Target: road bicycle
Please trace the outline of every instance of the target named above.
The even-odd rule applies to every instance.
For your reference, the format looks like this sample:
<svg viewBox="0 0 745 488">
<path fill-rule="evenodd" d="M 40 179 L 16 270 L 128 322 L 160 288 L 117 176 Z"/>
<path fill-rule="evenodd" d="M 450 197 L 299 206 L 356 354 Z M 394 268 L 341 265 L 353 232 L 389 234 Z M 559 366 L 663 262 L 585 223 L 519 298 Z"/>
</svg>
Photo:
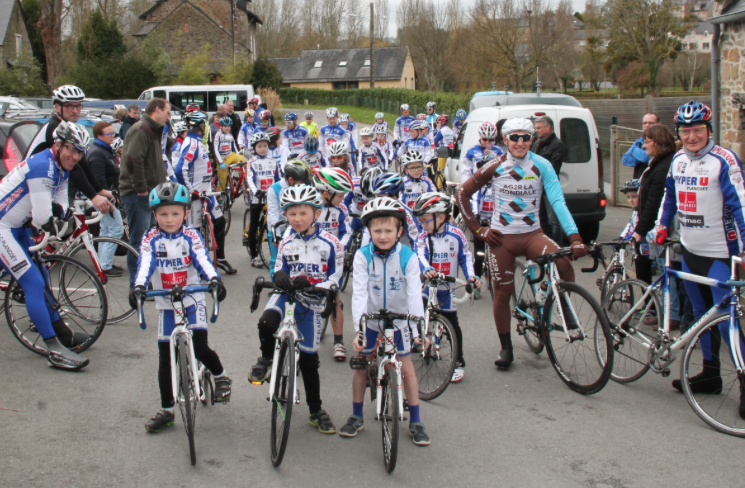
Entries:
<svg viewBox="0 0 745 488">
<path fill-rule="evenodd" d="M 343 278 L 340 289 L 343 292 L 346 288 L 350 277 L 353 271 L 354 257 L 361 244 L 364 227 L 362 227 L 354 232 L 349 245 L 345 252 L 343 267 Z M 324 334 L 325 332 L 325 326 L 324 328 Z"/>
<path fill-rule="evenodd" d="M 589 248 L 598 250 L 598 257 L 605 271 L 601 277 L 595 281 L 600 290 L 601 301 L 610 289 L 618 283 L 628 279 L 628 272 L 636 257 L 635 247 L 632 241 L 619 240 L 604 242 L 592 242 Z M 602 249 L 604 247 L 610 247 L 613 253 L 611 258 L 607 265 Z"/>
<path fill-rule="evenodd" d="M 271 255 L 270 244 L 267 231 L 267 202 L 266 191 L 259 196 L 259 203 L 262 207 L 259 217 L 259 222 L 257 228 L 257 248 L 258 254 L 264 266 L 269 269 L 270 265 Z M 250 221 L 250 214 L 251 208 L 249 204 L 244 213 L 243 223 L 244 227 L 244 244 L 250 257 L 250 250 L 247 239 L 249 231 Z"/>
<path fill-rule="evenodd" d="M 682 351 L 683 357 L 680 367 L 681 386 L 689 405 L 702 420 L 717 431 L 745 438 L 745 420 L 739 417 L 740 386 L 745 380 L 745 361 L 743 357 L 743 333 L 739 324 L 742 314 L 740 295 L 745 281 L 737 281 L 737 266 L 743 264 L 743 258 L 732 256 L 730 280 L 723 281 L 670 269 L 670 249 L 679 242 L 669 239 L 664 243 L 666 265 L 663 273 L 650 285 L 637 280 L 626 280 L 615 285 L 607 294 L 602 305 L 612 328 L 615 357 L 611 378 L 620 383 L 629 383 L 641 378 L 649 369 L 665 377 L 670 376 L 670 366 L 676 359 L 675 353 Z M 670 277 L 719 288 L 728 289 L 729 293 L 677 338 L 670 334 Z M 703 350 L 710 350 L 714 361 L 720 363 L 722 386 L 721 391 L 711 394 L 694 392 L 690 379 L 704 368 Z M 655 310 L 662 310 L 658 294 L 661 288 L 664 298 L 663 327 L 654 326 L 652 332 L 647 332 L 643 321 Z M 723 342 L 719 326 L 728 323 L 728 335 Z M 709 339 L 712 345 L 705 344 Z"/>
<path fill-rule="evenodd" d="M 367 370 L 372 402 L 376 400 L 376 415 L 375 419 L 381 421 L 383 455 L 385 468 L 388 473 L 393 472 L 396 468 L 399 440 L 399 422 L 404 420 L 404 401 L 402 393 L 402 364 L 398 358 L 394 320 L 403 320 L 416 322 L 420 337 L 425 337 L 423 328 L 424 318 L 415 315 L 395 313 L 382 309 L 377 313 L 363 314 L 360 323 L 360 333 L 355 339 L 361 347 L 365 347 L 367 324 L 368 320 L 381 320 L 384 324 L 383 337 L 378 340 L 373 351 L 373 359 L 369 363 L 364 356 L 357 356 L 352 358 L 349 365 L 355 370 Z M 381 359 L 376 364 L 376 358 Z"/>
<path fill-rule="evenodd" d="M 79 353 L 86 350 L 100 337 L 107 320 L 107 295 L 99 278 L 88 267 L 77 260 L 61 254 L 45 254 L 39 251 L 58 239 L 45 232 L 39 243 L 29 248 L 32 264 L 38 268 L 45 280 L 44 298 L 48 308 L 58 313 L 70 330 L 84 332 L 90 336 L 85 342 L 69 349 Z M 10 277 L 5 288 L 4 304 L 6 320 L 11 331 L 18 341 L 34 353 L 48 357 L 48 350 L 35 325 L 28 314 L 26 306 L 25 292 L 14 278 Z"/>
<path fill-rule="evenodd" d="M 298 330 L 294 314 L 296 302 L 303 304 L 308 308 L 321 306 L 326 301 L 322 316 L 334 314 L 336 309 L 335 299 L 338 289 L 334 286 L 328 289 L 315 287 L 307 287 L 303 289 L 288 291 L 278 289 L 274 283 L 265 281 L 263 277 L 258 277 L 254 283 L 251 310 L 252 314 L 258 307 L 261 291 L 269 288 L 275 293 L 287 295 L 284 317 L 279 329 L 275 334 L 276 342 L 269 382 L 269 395 L 267 399 L 272 405 L 271 436 L 271 458 L 273 466 L 278 467 L 282 462 L 288 441 L 293 405 L 300 403 L 299 395 L 296 384 L 298 374 L 299 344 L 303 338 Z"/>
<path fill-rule="evenodd" d="M 218 263 L 217 253 L 218 247 L 215 236 L 213 219 L 209 209 L 209 205 L 211 202 L 211 197 L 217 197 L 225 194 L 222 192 L 209 192 L 205 191 L 200 194 L 200 199 L 202 206 L 202 217 L 200 225 L 200 232 L 204 241 L 205 246 L 214 263 Z"/>
<path fill-rule="evenodd" d="M 422 282 L 429 287 L 425 311 L 423 337 L 429 338 L 429 346 L 426 350 L 423 346 L 413 346 L 411 355 L 417 378 L 420 398 L 427 401 L 435 399 L 443 393 L 451 381 L 458 359 L 457 354 L 459 346 L 454 328 L 448 319 L 442 315 L 437 294 L 439 285 L 445 285 L 449 294 L 450 287 L 458 285 L 465 288 L 466 293 L 461 297 L 456 297 L 453 301 L 458 304 L 473 300 L 472 285 L 461 280 L 438 273 L 437 277 L 429 279 L 422 276 Z"/>
<path fill-rule="evenodd" d="M 514 273 L 515 285 L 510 303 L 517 326 L 518 333 L 524 337 L 530 349 L 537 355 L 545 348 L 556 373 L 569 388 L 579 393 L 587 395 L 599 392 L 608 383 L 613 367 L 612 335 L 608 321 L 599 304 L 591 294 L 578 284 L 561 280 L 556 265 L 556 260 L 573 255 L 570 248 L 562 248 L 555 252 L 541 255 L 527 265 L 517 260 Z M 594 272 L 598 266 L 597 250 L 592 253 L 595 267 L 581 270 L 585 272 Z"/>
<path fill-rule="evenodd" d="M 221 192 L 218 201 L 222 207 L 226 218 L 226 228 L 225 233 L 227 234 L 232 220 L 231 215 L 231 210 L 234 203 L 240 196 L 244 196 L 244 202 L 248 205 L 250 201 L 246 185 L 246 170 L 247 160 L 242 156 L 234 152 L 226 158 L 226 163 L 228 171 L 228 176 L 224 181 L 215 175 L 213 182 L 213 187 L 215 191 Z"/>
<path fill-rule="evenodd" d="M 196 465 L 195 432 L 196 405 L 198 400 L 205 404 L 211 400 L 214 405 L 214 387 L 212 383 L 211 376 L 204 366 L 196 360 L 193 345 L 193 334 L 189 327 L 188 315 L 183 304 L 185 299 L 189 298 L 196 304 L 193 294 L 198 293 L 211 292 L 208 285 L 186 286 L 175 285 L 169 289 L 145 291 L 144 297 L 170 297 L 174 310 L 174 317 L 177 322 L 170 338 L 170 354 L 172 390 L 174 394 L 174 404 L 179 406 L 188 440 L 191 464 Z M 210 322 L 215 323 L 219 313 L 219 302 L 217 298 L 217 290 L 213 290 L 211 294 L 213 299 L 213 309 Z M 147 327 L 141 300 L 137 300 L 137 309 L 139 325 L 144 331 Z"/>
</svg>

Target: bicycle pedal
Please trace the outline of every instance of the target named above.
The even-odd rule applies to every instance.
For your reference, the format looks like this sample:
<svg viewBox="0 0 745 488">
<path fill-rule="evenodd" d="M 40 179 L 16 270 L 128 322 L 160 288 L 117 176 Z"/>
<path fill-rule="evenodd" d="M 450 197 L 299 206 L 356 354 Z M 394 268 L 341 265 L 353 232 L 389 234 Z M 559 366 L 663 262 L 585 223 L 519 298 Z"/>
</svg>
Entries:
<svg viewBox="0 0 745 488">
<path fill-rule="evenodd" d="M 299 391 L 296 391 L 296 396 L 295 394 L 296 399 L 295 400 L 295 404 L 300 404 L 300 398 Z"/>
<path fill-rule="evenodd" d="M 403 410 L 405 411 L 409 411 L 409 404 L 407 399 L 404 399 L 403 402 Z"/>
</svg>

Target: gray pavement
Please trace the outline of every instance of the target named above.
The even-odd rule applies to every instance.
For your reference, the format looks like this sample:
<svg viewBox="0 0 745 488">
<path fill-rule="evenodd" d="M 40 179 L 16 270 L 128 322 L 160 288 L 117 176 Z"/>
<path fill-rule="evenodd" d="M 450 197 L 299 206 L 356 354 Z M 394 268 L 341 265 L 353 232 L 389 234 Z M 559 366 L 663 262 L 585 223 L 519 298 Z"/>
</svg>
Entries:
<svg viewBox="0 0 745 488">
<path fill-rule="evenodd" d="M 597 395 L 585 397 L 569 390 L 556 375 L 545 354 L 535 356 L 515 333 L 516 361 L 510 371 L 497 371 L 493 364 L 499 349 L 488 296 L 461 310 L 467 366 L 464 382 L 451 385 L 439 399 L 422 405 L 421 413 L 433 443 L 428 448 L 415 447 L 403 429 L 398 467 L 391 477 L 383 468 L 379 424 L 372 420 L 374 407 L 365 403 L 366 429 L 354 439 L 322 435 L 308 425 L 306 404 L 296 406 L 286 456 L 280 469 L 271 467 L 269 444 L 270 404 L 266 401 L 268 386 L 251 386 L 245 377 L 259 353 L 256 325 L 261 311 L 249 314 L 251 285 L 260 272 L 249 267 L 248 255 L 240 244 L 240 225 L 235 225 L 229 235 L 228 257 L 240 273 L 225 278 L 229 291 L 218 323 L 211 326 L 210 338 L 234 382 L 232 401 L 226 406 L 198 407 L 196 440 L 198 464 L 190 466 L 187 441 L 178 412 L 175 426 L 157 435 L 145 433 L 144 424 L 159 408 L 157 381 L 156 313 L 148 302 L 149 329 L 142 331 L 133 319 L 124 324 L 108 326 L 99 340 L 87 353 L 92 363 L 79 374 L 47 368 L 46 361 L 23 348 L 5 327 L 0 327 L 0 369 L 3 378 L 0 394 L 0 487 L 211 486 L 373 486 L 391 482 L 397 486 L 550 486 L 555 487 L 744 486 L 737 465 L 744 440 L 717 433 L 696 417 L 684 398 L 669 386 L 678 373 L 678 361 L 669 379 L 651 373 L 629 386 L 611 383 Z M 328 336 L 320 348 L 323 404 L 338 428 L 351 413 L 351 371 L 347 363 L 334 363 Z M 601 239 L 616 237 L 628 219 L 628 209 L 610 209 L 602 226 Z M 578 281 L 596 294 L 595 276 L 578 273 Z M 347 341 L 352 338 L 348 305 L 345 312 Z M 237 223 L 242 219 L 242 202 L 232 210 Z"/>
</svg>

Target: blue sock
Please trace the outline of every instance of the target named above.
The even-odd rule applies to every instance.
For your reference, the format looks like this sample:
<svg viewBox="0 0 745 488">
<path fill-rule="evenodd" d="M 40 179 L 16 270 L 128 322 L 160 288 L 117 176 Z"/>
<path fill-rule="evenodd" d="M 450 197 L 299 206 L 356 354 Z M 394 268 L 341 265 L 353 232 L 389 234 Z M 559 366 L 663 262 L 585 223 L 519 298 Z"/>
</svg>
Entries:
<svg viewBox="0 0 745 488">
<path fill-rule="evenodd" d="M 420 406 L 418 405 L 409 405 L 410 423 L 420 423 L 420 412 L 419 410 Z"/>
<path fill-rule="evenodd" d="M 360 403 L 353 402 L 353 415 L 362 418 L 363 416 L 363 410 L 364 402 L 360 402 Z"/>
</svg>

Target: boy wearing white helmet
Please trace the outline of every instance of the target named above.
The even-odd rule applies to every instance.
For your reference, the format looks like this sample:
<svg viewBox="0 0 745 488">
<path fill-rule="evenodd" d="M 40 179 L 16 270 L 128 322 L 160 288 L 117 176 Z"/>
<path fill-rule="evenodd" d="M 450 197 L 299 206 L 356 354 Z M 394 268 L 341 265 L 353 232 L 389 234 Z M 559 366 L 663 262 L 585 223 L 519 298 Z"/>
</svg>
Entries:
<svg viewBox="0 0 745 488">
<path fill-rule="evenodd" d="M 238 145 L 240 150 L 244 151 L 244 155 L 248 156 L 250 153 L 250 142 L 252 136 L 256 130 L 255 117 L 255 111 L 249 108 L 244 111 L 244 121 L 239 131 L 238 138 Z"/>
<path fill-rule="evenodd" d="M 393 143 L 395 147 L 398 147 L 410 139 L 409 127 L 416 119 L 410 115 L 410 108 L 408 104 L 402 104 L 400 108 L 401 110 L 401 116 L 397 118 L 394 127 L 393 135 L 394 139 Z"/>
<path fill-rule="evenodd" d="M 493 152 L 498 156 L 502 156 L 503 152 L 496 144 L 496 140 L 498 132 L 496 126 L 488 121 L 484 121 L 478 129 L 479 143 L 468 150 L 465 155 L 461 160 L 461 183 L 466 182 L 473 174 L 476 170 L 475 166 L 477 161 L 481 160 L 484 156 Z"/>
<path fill-rule="evenodd" d="M 379 126 L 374 129 L 375 141 L 374 143 L 381 151 L 386 160 L 385 164 L 386 170 L 389 169 L 396 156 L 396 151 L 392 143 L 388 139 L 388 131 L 385 127 Z"/>
<path fill-rule="evenodd" d="M 257 132 L 252 137 L 251 143 L 255 156 L 249 160 L 246 166 L 246 182 L 250 197 L 249 227 L 244 234 L 243 243 L 248 246 L 253 266 L 259 268 L 264 266 L 258 254 L 258 248 L 257 237 L 259 221 L 263 206 L 262 201 L 266 196 L 269 189 L 275 182 L 279 181 L 279 169 L 277 161 L 269 155 L 269 136 L 262 132 Z"/>
<path fill-rule="evenodd" d="M 503 127 L 504 141 L 508 146 L 508 153 L 492 160 L 479 169 L 462 184 L 456 196 L 456 200 L 465 221 L 475 237 L 488 243 L 492 257 L 487 265 L 491 266 L 494 295 L 493 313 L 502 349 L 494 365 L 500 368 L 507 368 L 514 361 L 510 331 L 510 309 L 509 302 L 514 286 L 515 259 L 520 255 L 532 260 L 543 254 L 557 251 L 560 247 L 542 232 L 538 218 L 541 199 L 544 192 L 555 211 L 564 230 L 569 237 L 573 258 L 577 259 L 587 254 L 587 248 L 583 243 L 573 219 L 567 207 L 558 177 L 549 161 L 529 151 L 534 131 L 532 121 L 522 118 L 515 118 L 506 121 Z M 493 193 L 494 209 L 489 228 L 483 228 L 469 203 L 471 196 L 487 184 Z M 568 257 L 555 261 L 561 280 L 574 282 L 574 271 Z M 570 314 L 563 314 L 571 319 Z"/>
<path fill-rule="evenodd" d="M 380 127 L 384 128 L 386 133 L 387 133 L 389 129 L 389 125 L 388 122 L 386 122 L 384 118 L 385 116 L 383 112 L 378 112 L 375 116 L 376 121 L 372 128 L 373 128 L 373 133 L 379 127 Z"/>
<path fill-rule="evenodd" d="M 351 134 L 343 127 L 339 123 L 339 113 L 338 109 L 334 107 L 331 107 L 326 110 L 326 113 L 328 124 L 320 129 L 320 150 L 328 161 L 330 157 L 330 146 L 336 142 L 344 142 L 348 148 L 351 147 Z"/>
<path fill-rule="evenodd" d="M 360 130 L 361 144 L 359 150 L 359 173 L 366 168 L 375 167 L 380 167 L 387 171 L 387 159 L 378 146 L 373 143 L 373 129 L 369 127 L 365 127 Z"/>
<path fill-rule="evenodd" d="M 416 150 L 420 152 L 425 162 L 429 162 L 433 157 L 432 143 L 426 135 L 429 127 L 425 121 L 417 120 L 409 125 L 410 138 L 398 148 L 397 156 L 400 161 L 402 157 L 407 151 Z"/>
<path fill-rule="evenodd" d="M 322 230 L 315 224 L 321 213 L 322 200 L 319 191 L 311 186 L 302 185 L 287 188 L 280 194 L 280 205 L 292 229 L 280 242 L 274 276 L 274 283 L 279 290 L 290 291 L 312 286 L 329 289 L 333 285 L 338 287 L 342 278 L 344 253 L 342 246 L 334 236 Z M 327 413 L 321 406 L 318 348 L 320 344 L 321 311 L 326 306 L 308 307 L 301 303 L 295 302 L 295 316 L 300 334 L 298 366 L 303 378 L 307 402 L 310 412 L 309 422 L 323 434 L 334 434 L 336 429 Z M 258 325 L 261 355 L 247 377 L 251 383 L 260 385 L 269 378 L 272 366 L 275 343 L 274 335 L 278 329 L 285 313 L 286 294 L 280 293 L 271 296 Z"/>
<path fill-rule="evenodd" d="M 400 198 L 403 204 L 413 209 L 415 201 L 424 193 L 436 191 L 435 185 L 427 176 L 423 176 L 425 167 L 424 162 L 425 160 L 421 152 L 412 148 L 402 156 L 401 163 L 405 175 L 403 178 L 404 188 Z"/>
</svg>

